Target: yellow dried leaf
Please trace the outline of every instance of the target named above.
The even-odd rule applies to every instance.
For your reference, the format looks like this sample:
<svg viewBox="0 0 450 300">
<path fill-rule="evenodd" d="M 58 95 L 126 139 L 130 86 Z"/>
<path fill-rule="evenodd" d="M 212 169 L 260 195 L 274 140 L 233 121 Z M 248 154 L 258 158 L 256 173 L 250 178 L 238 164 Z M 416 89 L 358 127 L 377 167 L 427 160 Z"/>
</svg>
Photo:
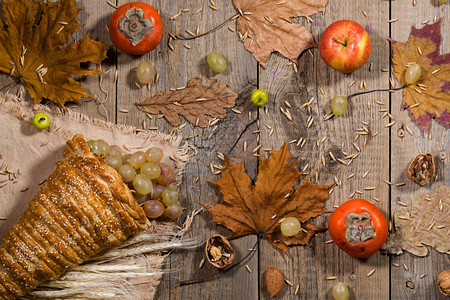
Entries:
<svg viewBox="0 0 450 300">
<path fill-rule="evenodd" d="M 80 11 L 75 0 L 60 0 L 55 2 L 23 0 L 2 0 L 5 23 L 0 22 L 0 71 L 7 73 L 18 78 L 36 102 L 40 102 L 44 97 L 63 106 L 66 101 L 77 101 L 82 97 L 91 97 L 77 81 L 73 79 L 71 75 L 81 76 L 85 75 L 102 74 L 99 67 L 100 62 L 106 57 L 107 46 L 102 43 L 90 39 L 88 35 L 72 44 L 65 46 L 74 32 L 83 26 L 75 21 Z M 82 62 L 93 62 L 97 64 L 97 69 L 86 69 L 79 67 Z"/>
</svg>

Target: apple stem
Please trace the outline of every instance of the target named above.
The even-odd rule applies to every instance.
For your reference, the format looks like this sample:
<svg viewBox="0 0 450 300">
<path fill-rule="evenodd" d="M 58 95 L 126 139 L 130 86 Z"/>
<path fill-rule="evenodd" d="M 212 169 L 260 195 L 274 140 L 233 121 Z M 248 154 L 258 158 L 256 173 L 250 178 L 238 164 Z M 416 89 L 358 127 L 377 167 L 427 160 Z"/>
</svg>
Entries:
<svg viewBox="0 0 450 300">
<path fill-rule="evenodd" d="M 196 35 L 188 37 L 184 36 L 180 34 L 177 37 L 177 39 L 184 40 L 189 40 L 196 39 L 196 38 L 204 36 L 220 28 L 230 21 L 235 19 L 235 18 L 239 16 L 239 14 L 235 14 L 224 21 L 220 24 L 213 28 L 208 31 L 201 34 Z"/>
<path fill-rule="evenodd" d="M 333 36 L 332 40 L 344 46 L 345 48 L 347 45 L 347 43 L 334 37 Z"/>
<path fill-rule="evenodd" d="M 369 90 L 361 92 L 356 93 L 346 96 L 348 100 L 354 97 L 365 94 L 376 92 L 384 91 L 391 92 L 403 89 L 407 86 L 405 85 L 397 88 L 385 89 L 379 89 Z"/>
</svg>

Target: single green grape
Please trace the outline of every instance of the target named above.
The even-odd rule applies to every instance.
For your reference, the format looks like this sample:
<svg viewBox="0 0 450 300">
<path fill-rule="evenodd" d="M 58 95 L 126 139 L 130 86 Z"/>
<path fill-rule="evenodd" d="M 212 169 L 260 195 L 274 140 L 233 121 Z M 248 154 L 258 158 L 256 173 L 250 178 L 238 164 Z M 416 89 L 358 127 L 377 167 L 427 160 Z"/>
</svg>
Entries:
<svg viewBox="0 0 450 300">
<path fill-rule="evenodd" d="M 48 116 L 48 115 L 42 112 L 37 112 L 32 118 L 32 125 L 39 130 L 42 130 L 50 126 L 50 120 Z"/>
<path fill-rule="evenodd" d="M 136 169 L 138 169 L 142 167 L 146 162 L 147 158 L 147 155 L 142 151 L 137 151 L 130 156 L 129 163 L 132 166 Z"/>
<path fill-rule="evenodd" d="M 251 93 L 251 100 L 253 104 L 260 107 L 260 106 L 264 106 L 268 101 L 268 94 L 265 90 L 261 89 L 257 89 Z"/>
<path fill-rule="evenodd" d="M 136 202 L 140 204 L 145 202 L 145 200 L 146 202 L 149 195 L 147 194 L 148 195 L 143 195 L 138 193 L 134 193 L 134 197 Z"/>
<path fill-rule="evenodd" d="M 161 174 L 156 180 L 157 183 L 166 186 L 168 186 L 175 181 L 176 177 L 175 173 L 173 171 L 168 164 L 162 163 L 159 164 L 159 165 L 161 172 Z"/>
<path fill-rule="evenodd" d="M 153 186 L 152 182 L 146 175 L 142 174 L 137 174 L 133 180 L 133 187 L 136 192 L 143 195 L 146 195 L 152 192 Z"/>
<path fill-rule="evenodd" d="M 348 100 L 347 102 L 347 97 L 343 96 L 336 96 L 332 98 L 331 104 L 332 110 L 335 115 L 343 115 L 345 112 L 347 108 L 347 106 Z"/>
<path fill-rule="evenodd" d="M 136 175 L 136 171 L 135 170 L 131 165 L 127 164 L 124 164 L 120 167 L 119 167 L 118 171 L 122 178 L 124 182 L 128 183 L 129 182 L 133 181 Z"/>
<path fill-rule="evenodd" d="M 182 212 L 182 208 L 179 203 L 177 203 L 167 207 L 164 212 L 164 215 L 173 220 L 181 216 Z"/>
<path fill-rule="evenodd" d="M 144 84 L 148 84 L 149 83 L 153 80 L 154 74 L 153 67 L 150 63 L 146 62 L 142 62 L 137 66 L 136 70 L 136 74 L 138 79 L 140 83 Z"/>
<path fill-rule="evenodd" d="M 131 154 L 126 154 L 122 156 L 122 163 L 125 164 L 130 164 L 130 160 Z"/>
<path fill-rule="evenodd" d="M 154 200 L 149 200 L 144 203 L 143 207 L 147 217 L 150 218 L 157 218 L 161 216 L 164 212 L 165 209 L 163 205 L 160 201 Z"/>
<path fill-rule="evenodd" d="M 166 188 L 161 194 L 161 197 L 164 204 L 167 206 L 174 205 L 172 204 L 178 203 L 178 193 L 177 189 L 169 187 L 170 188 Z"/>
<path fill-rule="evenodd" d="M 346 284 L 342 282 L 338 282 L 333 286 L 332 290 L 332 294 L 335 300 L 348 300 L 349 298 L 349 293 L 348 288 Z"/>
<path fill-rule="evenodd" d="M 122 166 L 122 157 L 119 155 L 109 155 L 104 158 L 106 159 L 104 159 L 107 164 L 108 165 L 113 168 L 117 170 Z"/>
<path fill-rule="evenodd" d="M 96 154 L 102 157 L 106 157 L 109 153 L 109 146 L 104 140 L 100 139 L 98 140 L 88 140 L 87 143 L 89 147 L 91 152 Z"/>
<path fill-rule="evenodd" d="M 219 53 L 214 51 L 210 53 L 209 53 L 207 57 L 207 60 L 208 64 L 213 71 L 217 73 L 222 73 L 220 72 L 224 71 L 227 66 L 227 63 L 225 58 Z"/>
<path fill-rule="evenodd" d="M 407 69 L 405 72 L 405 80 L 407 84 L 414 84 L 420 79 L 421 75 L 421 67 L 416 63 L 412 63 Z"/>
<path fill-rule="evenodd" d="M 286 217 L 281 223 L 281 230 L 282 234 L 288 237 L 294 236 L 295 235 L 300 231 L 301 225 L 298 219 L 294 217 Z"/>
<path fill-rule="evenodd" d="M 163 156 L 163 152 L 161 148 L 157 147 L 151 147 L 145 152 L 147 156 L 147 161 L 149 162 L 158 163 L 162 160 Z"/>
<path fill-rule="evenodd" d="M 122 151 L 120 147 L 117 145 L 110 145 L 109 149 L 110 147 L 109 155 L 120 155 L 120 156 L 122 155 Z"/>
<path fill-rule="evenodd" d="M 140 169 L 140 173 L 143 174 L 147 175 L 151 180 L 153 180 L 159 177 L 161 173 L 161 169 L 160 168 L 157 164 L 153 163 L 145 163 Z"/>
</svg>

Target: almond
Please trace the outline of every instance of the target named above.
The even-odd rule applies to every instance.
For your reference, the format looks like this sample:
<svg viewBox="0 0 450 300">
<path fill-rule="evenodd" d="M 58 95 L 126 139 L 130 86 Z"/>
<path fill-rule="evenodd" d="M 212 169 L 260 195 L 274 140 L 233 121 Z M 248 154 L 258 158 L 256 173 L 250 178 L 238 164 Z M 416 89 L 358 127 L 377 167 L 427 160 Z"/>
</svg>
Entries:
<svg viewBox="0 0 450 300">
<path fill-rule="evenodd" d="M 284 277 L 281 271 L 275 267 L 271 267 L 266 270 L 265 276 L 266 282 L 266 287 L 270 297 L 274 297 L 279 294 L 282 290 L 284 286 Z"/>
</svg>

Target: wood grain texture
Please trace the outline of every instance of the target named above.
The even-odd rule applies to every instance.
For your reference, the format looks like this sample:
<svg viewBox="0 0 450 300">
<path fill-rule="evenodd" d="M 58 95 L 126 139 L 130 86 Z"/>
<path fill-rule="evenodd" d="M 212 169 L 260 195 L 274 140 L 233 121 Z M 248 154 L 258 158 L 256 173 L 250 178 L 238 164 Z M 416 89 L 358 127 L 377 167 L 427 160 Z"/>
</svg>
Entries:
<svg viewBox="0 0 450 300">
<path fill-rule="evenodd" d="M 332 0 L 327 4 L 325 16 L 321 13 L 312 16 L 312 25 L 300 19 L 312 32 L 316 41 L 320 40 L 321 34 L 326 27 L 338 19 L 351 19 L 368 28 L 373 45 L 373 53 L 367 64 L 347 77 L 329 68 L 320 57 L 318 49 L 312 49 L 313 56 L 306 51 L 299 59 L 298 73 L 284 60 L 274 54 L 269 61 L 267 70 L 261 70 L 260 88 L 268 89 L 271 99 L 268 116 L 261 114 L 261 123 L 270 123 L 278 130 L 269 138 L 266 131 L 262 133 L 263 148 L 272 147 L 279 147 L 281 143 L 302 137 L 308 140 L 303 148 L 291 145 L 291 151 L 299 157 L 299 170 L 309 164 L 307 171 L 315 183 L 317 171 L 319 184 L 328 184 L 334 182 L 336 177 L 343 186 L 335 186 L 332 194 L 326 202 L 326 208 L 330 211 L 350 198 L 362 197 L 375 203 L 387 217 L 389 210 L 388 189 L 379 179 L 388 176 L 389 131 L 384 129 L 384 120 L 380 120 L 375 100 L 382 100 L 384 95 L 376 94 L 365 95 L 350 100 L 349 109 L 345 115 L 324 122 L 324 115 L 331 110 L 330 101 L 334 95 L 346 95 L 359 91 L 361 81 L 365 80 L 369 88 L 382 87 L 388 79 L 386 74 L 378 71 L 389 64 L 389 46 L 382 36 L 388 34 L 389 26 L 385 22 L 385 17 L 389 11 L 388 3 L 368 1 L 358 1 L 356 5 L 342 5 L 341 1 Z M 327 281 L 326 277 L 333 276 L 348 284 L 357 299 L 389 299 L 389 258 L 377 254 L 366 260 L 361 260 L 350 257 L 335 245 L 324 243 L 330 239 L 328 233 L 322 233 L 315 237 L 311 247 L 293 247 L 290 252 L 293 259 L 288 259 L 268 244 L 262 244 L 260 266 L 262 271 L 273 265 L 278 266 L 295 286 L 284 289 L 281 299 L 292 299 L 296 284 L 300 285 L 300 299 L 325 299 L 331 297 L 331 289 L 336 280 Z M 356 143 L 361 151 L 357 150 L 352 144 L 356 135 L 356 130 L 364 126 L 369 127 L 373 133 L 380 133 L 363 146 L 365 136 L 360 136 Z M 347 154 L 358 153 L 359 155 L 349 166 L 333 161 L 329 152 L 336 157 L 349 161 L 344 158 Z M 294 106 L 291 110 L 294 121 L 290 123 L 279 111 L 281 106 L 286 108 L 285 99 Z M 326 228 L 329 215 L 323 215 L 312 222 Z M 298 107 L 313 98 L 311 113 Z M 314 124 L 309 128 L 305 125 L 310 114 L 314 119 Z M 375 191 L 365 191 L 364 187 L 376 187 Z M 366 275 L 373 269 L 377 270 L 370 278 Z M 261 295 L 263 299 L 269 299 L 268 295 L 263 291 Z M 316 143 L 325 137 L 325 141 L 318 147 Z M 362 10 L 370 12 L 367 18 L 363 15 Z M 354 194 L 355 190 L 363 191 L 363 195 Z M 327 164 L 322 165 L 322 154 Z M 350 179 L 346 178 L 353 173 L 357 174 Z M 381 202 L 373 201 L 375 195 Z M 372 71 L 369 73 L 369 66 L 372 62 Z M 357 82 L 349 87 L 353 80 Z M 368 170 L 368 176 L 362 178 Z M 371 125 L 365 125 L 361 122 L 366 122 Z M 389 100 L 384 100 L 387 106 Z"/>
<path fill-rule="evenodd" d="M 265 69 L 260 68 L 251 54 L 245 51 L 236 34 L 224 27 L 203 38 L 190 41 L 171 41 L 174 51 L 168 49 L 169 33 L 189 35 L 184 30 L 205 32 L 237 12 L 230 0 L 216 1 L 218 12 L 209 8 L 210 0 L 144 0 L 160 11 L 164 27 L 163 40 L 153 52 L 140 56 L 129 55 L 113 48 L 108 53 L 109 58 L 102 64 L 102 71 L 111 71 L 103 77 L 100 88 L 99 76 L 87 76 L 79 79 L 87 91 L 99 99 L 70 104 L 69 107 L 95 118 L 101 118 L 147 130 L 156 130 L 167 133 L 180 132 L 196 154 L 185 168 L 180 189 L 181 202 L 188 212 L 200 207 L 197 202 L 212 204 L 221 202 L 221 195 L 211 183 L 221 175 L 211 173 L 210 164 L 221 165 L 216 152 L 227 154 L 234 162 L 244 162 L 250 177 L 255 179 L 258 161 L 251 151 L 261 143 L 258 153 L 266 158 L 269 148 L 279 149 L 285 141 L 291 141 L 290 150 L 298 159 L 298 169 L 304 169 L 314 183 L 329 184 L 337 180 L 343 184 L 335 187 L 325 206 L 331 211 L 351 197 L 365 198 L 379 207 L 387 218 L 398 208 L 397 199 L 409 204 L 413 195 L 422 189 L 432 192 L 441 185 L 449 185 L 449 132 L 432 120 L 431 136 L 423 136 L 423 132 L 401 108 L 401 93 L 375 93 L 353 98 L 345 115 L 326 121 L 322 117 L 331 110 L 330 103 L 332 96 L 349 94 L 360 91 L 360 84 L 364 80 L 369 88 L 388 88 L 390 72 L 379 71 L 390 68 L 390 49 L 385 37 L 390 35 L 395 40 L 406 41 L 411 25 L 421 26 L 422 21 L 443 17 L 443 36 L 442 53 L 450 52 L 450 42 L 447 29 L 449 21 L 450 5 L 441 5 L 435 0 L 418 1 L 414 8 L 411 0 L 381 1 L 330 0 L 325 12 L 311 16 L 313 23 L 308 23 L 305 18 L 293 19 L 309 28 L 318 43 L 325 28 L 333 22 L 342 19 L 354 20 L 368 29 L 373 45 L 372 55 L 367 65 L 346 77 L 325 65 L 317 49 L 301 54 L 297 73 L 288 60 L 272 53 Z M 157 299 L 269 299 L 263 280 L 265 270 L 271 266 L 277 266 L 294 286 L 287 285 L 277 299 L 332 299 L 331 288 L 336 281 L 344 281 L 349 285 L 353 299 L 444 299 L 435 286 L 436 274 L 450 267 L 449 257 L 432 250 L 426 258 L 419 258 L 406 254 L 393 258 L 376 254 L 368 260 L 353 259 L 332 243 L 325 243 L 331 238 L 327 232 L 312 238 L 311 247 L 291 247 L 290 259 L 265 241 L 260 242 L 258 250 L 251 259 L 229 272 L 207 282 L 180 287 L 178 281 L 211 274 L 217 270 L 206 264 L 199 271 L 199 265 L 204 255 L 203 248 L 178 252 L 168 256 L 167 265 L 177 270 L 164 276 L 157 295 Z M 213 50 L 221 52 L 228 60 L 228 68 L 217 77 L 239 94 L 236 107 L 242 114 L 229 111 L 226 118 L 210 128 L 202 129 L 188 124 L 182 128 L 173 128 L 161 115 L 149 118 L 135 107 L 136 103 L 157 92 L 184 86 L 190 78 L 201 75 L 204 80 L 215 75 L 207 65 L 206 55 Z M 76 0 L 82 10 L 78 21 L 86 25 L 74 34 L 71 42 L 90 32 L 92 38 L 111 44 L 106 26 L 114 9 L 104 1 Z M 444 161 L 437 159 L 438 179 L 422 188 L 414 184 L 405 176 L 406 167 L 419 151 L 432 152 L 435 156 L 443 150 L 448 158 Z M 208 212 L 202 212 L 193 223 L 192 234 L 208 237 L 215 233 L 227 235 L 229 231 L 212 223 Z M 160 79 L 148 87 L 137 88 L 135 70 L 140 61 L 151 61 Z M 257 87 L 267 90 L 270 96 L 267 115 L 263 108 L 257 109 L 249 102 L 250 93 Z M 237 253 L 236 261 L 247 254 L 256 241 L 256 236 L 231 241 Z M 357 129 L 367 126 L 361 122 L 366 122 L 375 136 L 364 145 L 364 135 L 355 141 L 361 152 L 353 144 Z M 329 153 L 345 160 L 346 154 L 360 154 L 347 166 L 333 160 Z M 385 127 L 389 120 L 378 109 L 387 109 L 395 118 L 396 124 L 389 128 Z M 403 126 L 408 126 L 417 137 L 406 134 L 402 139 L 396 132 Z M 328 214 L 311 221 L 314 225 L 327 226 Z M 279 110 L 288 108 L 285 100 L 289 103 L 293 121 L 288 120 Z M 0 87 L 12 80 L 7 75 L 0 75 Z M 311 110 L 298 108 L 313 98 Z M 407 184 L 401 187 L 387 185 L 383 180 Z M 169 19 L 184 9 L 189 9 L 175 21 Z M 300 137 L 307 140 L 303 148 L 296 145 Z M 310 129 L 306 124 L 309 115 L 315 119 Z M 410 270 L 394 267 L 392 263 L 405 264 Z M 326 276 L 337 276 L 338 280 L 326 281 Z M 296 285 L 300 286 L 298 296 L 293 295 Z M 393 24 L 386 21 L 394 18 L 400 19 Z M 132 1 L 116 0 L 117 5 Z M 245 263 L 252 269 L 250 274 L 244 267 Z M 203 11 L 194 15 L 194 11 L 202 7 Z M 229 22 L 229 26 L 235 29 L 235 22 Z M 376 270 L 372 276 L 367 276 L 370 270 Z M 18 86 L 10 90 L 17 94 Z M 376 187 L 370 192 L 364 187 Z M 363 194 L 352 194 L 359 189 Z M 260 136 L 253 132 L 260 129 Z M 248 149 L 243 151 L 245 141 Z M 323 154 L 325 166 L 321 162 Z"/>
<path fill-rule="evenodd" d="M 391 179 L 393 183 L 405 182 L 406 186 L 399 187 L 393 186 L 391 190 L 391 210 L 393 215 L 395 210 L 401 207 L 397 202 L 399 200 L 410 205 L 412 196 L 423 190 L 433 193 L 440 185 L 450 185 L 449 159 L 450 138 L 446 129 L 434 120 L 430 123 L 429 136 L 413 121 L 408 112 L 401 109 L 402 93 L 398 92 L 391 97 L 391 112 L 396 118 L 396 124 L 392 127 L 391 138 Z M 438 274 L 445 269 L 450 269 L 450 260 L 448 255 L 439 253 L 433 249 L 429 248 L 429 254 L 425 257 L 419 258 L 407 253 L 397 257 L 393 257 L 392 262 L 399 264 L 400 268 L 392 266 L 391 271 L 392 287 L 398 287 L 392 290 L 392 299 L 446 299 L 436 288 L 436 279 Z M 391 36 L 394 40 L 406 42 L 412 25 L 419 28 L 423 26 L 422 22 L 429 20 L 429 24 L 433 23 L 435 19 L 443 18 L 441 29 L 443 40 L 441 47 L 441 53 L 450 53 L 450 37 L 448 33 L 450 6 L 440 4 L 436 1 L 417 1 L 417 5 L 413 8 L 411 0 L 392 1 L 392 18 L 399 18 L 398 22 L 391 24 Z M 423 187 L 415 184 L 406 177 L 406 168 L 416 155 L 422 152 L 431 152 L 434 157 L 438 176 Z M 406 132 L 404 139 L 398 136 L 397 130 L 407 125 L 416 136 L 414 138 Z M 447 159 L 443 161 L 438 158 L 441 151 L 446 154 Z M 408 270 L 404 269 L 403 264 L 407 266 Z M 426 277 L 420 278 L 425 273 Z"/>
</svg>

